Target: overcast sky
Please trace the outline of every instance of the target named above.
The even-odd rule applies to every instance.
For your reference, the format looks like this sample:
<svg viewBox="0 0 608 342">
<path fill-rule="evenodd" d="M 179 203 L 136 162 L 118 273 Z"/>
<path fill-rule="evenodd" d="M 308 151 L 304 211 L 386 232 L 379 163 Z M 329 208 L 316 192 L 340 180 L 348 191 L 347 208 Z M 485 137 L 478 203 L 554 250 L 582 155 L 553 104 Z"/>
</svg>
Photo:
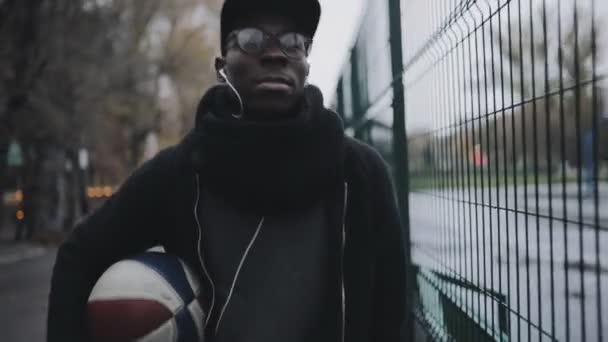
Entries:
<svg viewBox="0 0 608 342">
<path fill-rule="evenodd" d="M 317 32 L 309 60 L 311 64 L 311 72 L 309 78 L 309 83 L 319 86 L 325 96 L 326 103 L 329 103 L 334 94 L 342 67 L 348 56 L 357 34 L 359 22 L 364 6 L 365 0 L 320 0 L 322 11 L 321 21 Z"/>
</svg>

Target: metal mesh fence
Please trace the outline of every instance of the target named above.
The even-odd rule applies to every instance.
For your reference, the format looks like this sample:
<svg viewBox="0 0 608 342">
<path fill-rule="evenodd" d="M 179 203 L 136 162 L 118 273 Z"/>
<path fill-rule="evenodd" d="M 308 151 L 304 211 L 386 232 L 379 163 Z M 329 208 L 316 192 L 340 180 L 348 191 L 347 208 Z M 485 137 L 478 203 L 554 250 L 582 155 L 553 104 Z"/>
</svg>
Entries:
<svg viewBox="0 0 608 342">
<path fill-rule="evenodd" d="M 355 48 L 338 87 L 338 104 L 354 136 L 376 145 L 394 165 L 397 189 L 410 195 L 402 198 L 408 250 L 412 256 L 413 313 L 435 340 L 480 341 L 607 341 L 608 322 L 608 228 L 608 69 L 605 25 L 608 20 L 608 3 L 595 0 L 412 0 L 393 1 L 370 1 Z M 408 172 L 400 170 L 402 156 L 408 156 Z M 399 26 L 391 18 L 401 5 Z M 404 117 L 407 123 L 407 139 L 398 133 L 405 128 Z M 404 38 L 395 39 L 395 28 Z M 404 99 L 396 95 L 402 86 Z"/>
</svg>

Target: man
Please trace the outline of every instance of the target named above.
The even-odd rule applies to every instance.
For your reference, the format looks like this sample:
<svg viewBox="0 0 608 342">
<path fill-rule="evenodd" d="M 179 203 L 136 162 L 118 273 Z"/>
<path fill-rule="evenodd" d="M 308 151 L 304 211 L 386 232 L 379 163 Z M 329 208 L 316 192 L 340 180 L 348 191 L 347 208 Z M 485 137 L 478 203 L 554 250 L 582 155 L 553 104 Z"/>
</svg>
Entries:
<svg viewBox="0 0 608 342">
<path fill-rule="evenodd" d="M 159 244 L 191 265 L 201 277 L 205 291 L 203 305 L 208 317 L 205 323 L 207 341 L 354 341 L 398 341 L 404 313 L 404 262 L 401 233 L 393 189 L 386 166 L 377 153 L 369 147 L 344 136 L 342 124 L 338 116 L 324 107 L 322 95 L 317 88 L 305 84 L 309 69 L 307 55 L 321 14 L 318 0 L 226 0 L 221 13 L 222 56 L 215 61 L 221 84 L 210 89 L 202 98 L 197 113 L 195 127 L 178 146 L 164 151 L 136 171 L 104 206 L 79 225 L 59 250 L 53 277 L 50 299 L 48 340 L 53 341 L 86 341 L 85 314 L 87 297 L 95 282 L 107 267 L 125 257 Z"/>
</svg>

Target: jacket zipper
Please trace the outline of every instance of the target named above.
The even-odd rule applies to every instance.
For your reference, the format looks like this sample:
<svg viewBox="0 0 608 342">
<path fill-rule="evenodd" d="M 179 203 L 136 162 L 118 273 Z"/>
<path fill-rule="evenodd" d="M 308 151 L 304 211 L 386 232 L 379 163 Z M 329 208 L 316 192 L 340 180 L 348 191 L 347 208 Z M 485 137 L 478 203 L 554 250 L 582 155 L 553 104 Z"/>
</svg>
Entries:
<svg viewBox="0 0 608 342">
<path fill-rule="evenodd" d="M 194 207 L 194 217 L 198 227 L 197 250 L 199 262 L 203 270 L 205 275 L 209 282 L 211 286 L 212 294 L 212 299 L 210 308 L 206 318 L 205 323 L 204 330 L 207 327 L 209 320 L 212 315 L 215 303 L 215 286 L 213 281 L 208 272 L 203 259 L 202 254 L 202 227 L 200 223 L 198 212 L 199 211 L 200 193 L 200 182 L 199 175 L 197 172 L 196 177 L 196 182 L 197 194 L 196 201 Z"/>
<path fill-rule="evenodd" d="M 348 196 L 348 183 L 344 182 L 344 197 L 342 218 L 342 222 L 341 261 L 341 295 L 342 305 L 341 312 L 342 310 L 341 333 L 341 342 L 345 342 L 346 304 L 346 294 L 344 276 L 344 258 L 346 242 L 346 219 Z"/>
</svg>

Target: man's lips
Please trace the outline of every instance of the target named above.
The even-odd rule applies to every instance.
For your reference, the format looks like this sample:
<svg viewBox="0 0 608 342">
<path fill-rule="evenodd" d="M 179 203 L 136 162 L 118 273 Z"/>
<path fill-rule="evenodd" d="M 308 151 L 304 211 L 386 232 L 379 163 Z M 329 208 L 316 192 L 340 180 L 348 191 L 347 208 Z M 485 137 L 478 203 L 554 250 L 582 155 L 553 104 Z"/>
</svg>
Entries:
<svg viewBox="0 0 608 342">
<path fill-rule="evenodd" d="M 270 76 L 271 77 L 266 77 L 259 79 L 256 83 L 256 87 L 258 90 L 275 91 L 286 91 L 284 92 L 290 91 L 293 87 L 293 82 L 288 78 L 284 77 Z"/>
<path fill-rule="evenodd" d="M 261 78 L 257 80 L 256 84 L 267 83 L 281 83 L 286 85 L 293 86 L 293 82 L 290 78 L 283 76 L 267 76 Z"/>
</svg>

